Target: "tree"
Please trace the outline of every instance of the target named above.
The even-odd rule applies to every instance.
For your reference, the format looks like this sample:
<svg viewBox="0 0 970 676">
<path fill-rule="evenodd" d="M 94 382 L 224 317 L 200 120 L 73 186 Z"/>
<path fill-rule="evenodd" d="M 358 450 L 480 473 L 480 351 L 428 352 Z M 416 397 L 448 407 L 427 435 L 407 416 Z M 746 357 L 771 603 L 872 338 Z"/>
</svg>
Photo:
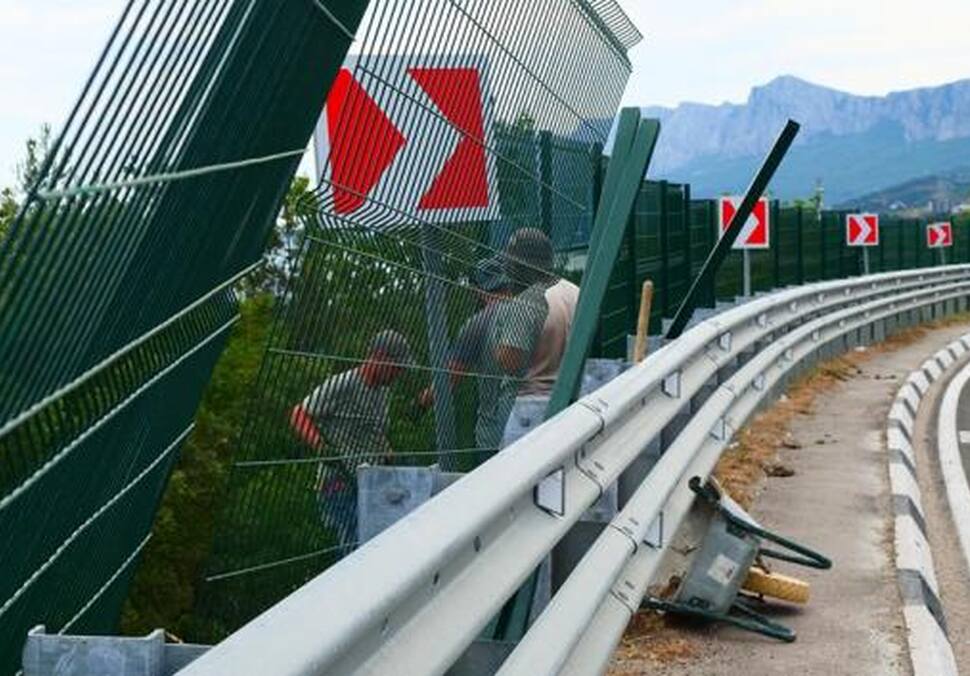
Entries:
<svg viewBox="0 0 970 676">
<path fill-rule="evenodd" d="M 0 242 L 4 238 L 16 214 L 19 209 L 19 205 L 11 188 L 3 188 L 0 192 Z"/>
<path fill-rule="evenodd" d="M 261 362 L 272 317 L 272 296 L 262 294 L 244 300 L 241 305 L 241 318 L 216 366 L 196 416 L 196 426 L 182 448 L 179 462 L 170 479 L 152 529 L 153 535 L 132 584 L 122 618 L 122 631 L 129 634 L 144 634 L 160 626 L 180 635 L 194 636 L 201 633 L 191 613 L 197 592 L 197 584 L 208 556 L 234 448 L 238 442 L 250 401 L 250 390 Z"/>
<path fill-rule="evenodd" d="M 240 284 L 243 298 L 240 307 L 241 318 L 214 370 L 195 419 L 196 426 L 183 447 L 177 467 L 172 474 L 153 525 L 153 537 L 144 554 L 131 587 L 122 618 L 122 631 L 127 634 L 143 634 L 159 626 L 187 637 L 209 637 L 214 631 L 195 613 L 199 582 L 210 553 L 217 517 L 225 499 L 225 487 L 234 451 L 239 443 L 254 393 L 252 389 L 267 345 L 276 299 L 285 291 L 306 236 L 301 218 L 317 214 L 317 198 L 307 177 L 296 176 L 288 190 L 264 255 L 264 265 Z"/>
<path fill-rule="evenodd" d="M 44 163 L 51 149 L 51 126 L 45 123 L 40 126 L 38 137 L 28 137 L 25 143 L 25 158 L 17 164 L 17 177 L 21 193 L 26 194 L 39 178 Z"/>
<path fill-rule="evenodd" d="M 16 169 L 17 184 L 14 188 L 8 187 L 0 188 L 0 241 L 5 236 L 13 222 L 20 208 L 20 202 L 40 176 L 41 169 L 51 147 L 51 126 L 45 123 L 41 125 L 37 138 L 29 137 L 25 143 L 25 153 L 23 159 L 17 162 Z"/>
<path fill-rule="evenodd" d="M 310 179 L 305 176 L 296 176 L 289 187 L 263 257 L 264 263 L 260 268 L 247 278 L 243 285 L 243 291 L 246 296 L 261 293 L 269 293 L 275 296 L 281 296 L 285 291 L 289 281 L 295 271 L 295 266 L 299 258 L 298 253 L 305 243 L 305 229 L 303 223 L 317 213 L 319 206 L 318 197 L 310 186 Z"/>
</svg>

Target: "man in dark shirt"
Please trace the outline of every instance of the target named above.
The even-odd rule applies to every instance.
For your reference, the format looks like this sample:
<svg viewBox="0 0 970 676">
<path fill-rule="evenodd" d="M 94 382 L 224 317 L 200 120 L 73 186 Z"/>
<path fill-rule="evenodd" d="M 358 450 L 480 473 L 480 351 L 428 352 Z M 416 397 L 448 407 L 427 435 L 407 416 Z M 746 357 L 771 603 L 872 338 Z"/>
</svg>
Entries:
<svg viewBox="0 0 970 676">
<path fill-rule="evenodd" d="M 474 375 L 480 372 L 484 345 L 492 314 L 498 302 L 510 296 L 510 291 L 507 279 L 503 273 L 502 262 L 499 258 L 493 257 L 480 262 L 476 267 L 472 280 L 472 289 L 483 307 L 463 323 L 451 347 L 447 364 L 451 383 L 454 387 L 463 375 Z M 433 403 L 433 389 L 429 386 L 418 395 L 418 403 L 423 408 L 429 408 Z"/>
</svg>

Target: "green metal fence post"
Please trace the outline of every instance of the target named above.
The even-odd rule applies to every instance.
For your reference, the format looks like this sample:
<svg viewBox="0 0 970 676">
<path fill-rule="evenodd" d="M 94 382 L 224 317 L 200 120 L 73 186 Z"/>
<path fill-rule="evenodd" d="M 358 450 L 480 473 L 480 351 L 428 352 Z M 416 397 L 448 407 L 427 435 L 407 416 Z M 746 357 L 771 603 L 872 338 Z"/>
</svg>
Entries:
<svg viewBox="0 0 970 676">
<path fill-rule="evenodd" d="M 542 230 L 548 235 L 552 236 L 552 200 L 551 187 L 553 183 L 552 166 L 552 131 L 544 130 L 538 134 L 539 148 L 540 200 L 540 220 Z"/>
<path fill-rule="evenodd" d="M 628 272 L 629 300 L 626 304 L 627 311 L 626 322 L 628 327 L 636 321 L 637 311 L 640 295 L 638 280 L 638 273 L 640 252 L 637 244 L 638 234 L 638 227 L 636 215 L 636 199 L 634 199 L 634 205 L 627 220 L 626 231 L 627 246 L 629 262 Z M 616 271 L 616 265 L 613 270 Z"/>
<path fill-rule="evenodd" d="M 772 250 L 772 267 L 773 285 L 776 289 L 781 287 L 781 268 L 780 253 L 781 249 L 780 234 L 780 201 L 774 200 L 770 204 L 771 208 L 770 227 L 775 231 L 770 242 Z"/>
<path fill-rule="evenodd" d="M 590 214 L 594 215 L 594 220 L 601 201 L 603 187 L 604 167 L 603 144 L 596 142 L 591 146 L 590 153 L 592 194 Z M 601 327 L 598 326 L 593 338 L 593 347 L 598 350 L 601 346 L 602 337 Z M 591 222 L 591 230 L 588 234 L 587 245 L 587 261 L 590 257 L 593 233 L 592 229 L 594 224 Z"/>
<path fill-rule="evenodd" d="M 800 286 L 805 283 L 804 247 L 803 240 L 803 207 L 800 205 L 796 207 L 797 259 L 797 281 Z"/>
<path fill-rule="evenodd" d="M 685 183 L 682 187 L 683 211 L 684 234 L 685 248 L 685 285 L 689 285 L 691 279 L 693 274 L 692 237 L 691 229 L 692 225 L 691 194 L 691 189 L 690 184 Z"/>
<path fill-rule="evenodd" d="M 925 247 L 925 225 L 922 221 L 918 219 L 912 222 L 915 226 L 913 230 L 915 237 L 915 249 L 916 255 L 914 268 L 922 267 L 922 260 Z"/>
<path fill-rule="evenodd" d="M 836 264 L 835 279 L 841 279 L 845 278 L 845 271 L 846 267 L 844 259 L 845 253 L 841 240 L 832 237 L 832 246 L 835 252 Z M 827 231 L 832 232 L 832 225 L 836 223 L 838 216 L 837 212 L 831 212 Z"/>
<path fill-rule="evenodd" d="M 560 368 L 545 415 L 548 420 L 570 404 L 579 389 L 588 353 L 597 329 L 603 301 L 631 214 L 660 132 L 660 122 L 654 119 L 642 119 L 638 108 L 626 108 L 621 111 L 616 142 L 603 186 L 602 196 L 596 212 L 590 250 L 574 320 Z M 521 635 L 529 613 L 521 613 L 528 604 L 518 604 L 508 635 Z M 557 548 L 553 555 L 554 568 L 558 567 L 562 549 Z M 534 582 L 525 586 L 521 594 L 530 599 Z"/>
<path fill-rule="evenodd" d="M 659 207 L 659 236 L 661 257 L 660 261 L 661 265 L 660 270 L 661 308 L 664 316 L 669 316 L 671 291 L 670 263 L 669 211 L 667 202 L 668 196 L 668 184 L 667 180 L 661 180 L 658 185 Z M 639 293 L 634 294 L 639 298 Z"/>
<path fill-rule="evenodd" d="M 898 252 L 897 265 L 896 269 L 904 269 L 906 266 L 904 256 L 904 232 L 905 230 L 903 220 L 897 220 L 897 248 Z"/>
<path fill-rule="evenodd" d="M 546 413 L 547 418 L 566 408 L 572 400 L 579 387 L 587 354 L 598 323 L 601 307 L 635 199 L 655 147 L 660 130 L 660 122 L 652 119 L 641 120 L 639 109 L 626 107 L 621 113 L 614 153 L 603 184 L 603 197 L 597 209 L 592 241 L 597 243 L 595 253 L 588 258 L 575 317 L 559 372 Z"/>
<path fill-rule="evenodd" d="M 825 211 L 819 211 L 818 216 L 820 259 L 820 268 L 819 279 L 823 280 L 827 279 L 827 244 L 825 234 Z"/>
<path fill-rule="evenodd" d="M 879 251 L 879 268 L 878 272 L 884 272 L 886 269 L 886 249 L 884 237 L 884 233 L 882 227 L 882 223 L 880 220 L 879 237 L 879 243 L 878 247 Z"/>
<path fill-rule="evenodd" d="M 718 226 L 716 221 L 717 217 L 716 213 L 717 205 L 716 200 L 706 200 L 705 205 L 706 227 L 706 237 L 709 243 L 707 249 L 708 255 L 712 252 L 717 243 L 717 235 L 716 230 Z M 713 307 L 717 304 L 717 279 L 716 274 L 712 274 L 709 279 L 709 283 L 705 287 L 710 296 L 710 306 Z"/>
<path fill-rule="evenodd" d="M 603 145 L 599 142 L 592 144 L 590 151 L 590 155 L 592 183 L 591 208 L 590 213 L 595 214 L 598 208 L 600 201 L 603 184 Z"/>
</svg>

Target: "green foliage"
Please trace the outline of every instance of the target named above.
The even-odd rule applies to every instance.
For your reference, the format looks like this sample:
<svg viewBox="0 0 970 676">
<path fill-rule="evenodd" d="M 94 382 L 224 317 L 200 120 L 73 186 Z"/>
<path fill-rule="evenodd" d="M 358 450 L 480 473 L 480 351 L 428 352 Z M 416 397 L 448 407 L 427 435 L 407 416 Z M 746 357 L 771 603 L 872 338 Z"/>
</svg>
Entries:
<svg viewBox="0 0 970 676">
<path fill-rule="evenodd" d="M 193 633 L 191 611 L 195 596 L 197 583 L 209 551 L 214 524 L 234 447 L 246 418 L 250 388 L 260 364 L 270 324 L 273 303 L 271 295 L 263 294 L 245 299 L 241 306 L 241 317 L 215 369 L 196 417 L 196 427 L 182 449 L 179 462 L 171 477 L 153 528 L 153 535 L 137 573 L 122 617 L 122 626 L 125 633 L 143 634 L 157 627 L 164 627 L 177 634 Z"/>
<path fill-rule="evenodd" d="M 19 195 L 25 194 L 40 175 L 40 170 L 51 147 L 51 128 L 49 124 L 42 124 L 37 137 L 29 137 L 25 142 L 25 149 L 23 159 L 18 162 L 16 167 L 17 183 L 16 188 L 6 187 L 0 189 L 0 241 L 9 230 L 20 208 Z"/>
<path fill-rule="evenodd" d="M 242 288 L 246 294 L 265 292 L 278 296 L 284 293 L 289 280 L 295 272 L 294 266 L 297 260 L 297 254 L 303 246 L 305 239 L 304 220 L 313 217 L 319 209 L 318 197 L 311 187 L 309 178 L 305 176 L 296 176 L 289 187 L 263 257 L 263 265 L 245 280 Z"/>
<path fill-rule="evenodd" d="M 25 156 L 17 165 L 17 176 L 21 191 L 26 192 L 34 185 L 40 176 L 42 167 L 47 156 L 50 151 L 52 142 L 51 135 L 51 126 L 45 122 L 41 126 L 37 137 L 29 137 L 25 143 Z"/>
<path fill-rule="evenodd" d="M 13 191 L 9 188 L 0 189 L 0 241 L 6 234 L 19 208 L 19 204 L 15 198 Z"/>
</svg>

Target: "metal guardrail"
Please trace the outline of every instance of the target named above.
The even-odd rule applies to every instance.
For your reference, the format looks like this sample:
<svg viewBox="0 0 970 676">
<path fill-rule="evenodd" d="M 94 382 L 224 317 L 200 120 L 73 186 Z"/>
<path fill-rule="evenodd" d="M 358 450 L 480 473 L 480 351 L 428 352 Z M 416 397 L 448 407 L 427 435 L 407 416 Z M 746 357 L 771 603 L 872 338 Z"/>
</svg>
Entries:
<svg viewBox="0 0 970 676">
<path fill-rule="evenodd" d="M 609 527 L 605 529 L 504 664 L 500 674 L 589 674 L 603 671 L 631 615 L 637 610 L 669 541 L 645 543 L 651 524 L 662 514 L 664 532 L 675 533 L 694 500 L 686 482 L 692 475 L 708 476 L 736 429 L 793 375 L 819 357 L 845 350 L 845 337 L 865 330 L 869 339 L 880 339 L 894 318 L 910 322 L 965 307 L 970 290 L 970 265 L 880 274 L 794 288 L 763 297 L 701 323 L 595 393 L 581 399 L 223 641 L 181 674 L 275 673 L 281 675 L 363 673 L 441 674 L 458 658 L 510 596 L 581 516 L 680 412 L 693 415 Z M 562 469 L 566 508 L 561 516 L 536 507 L 532 492 L 545 477 Z"/>
</svg>

